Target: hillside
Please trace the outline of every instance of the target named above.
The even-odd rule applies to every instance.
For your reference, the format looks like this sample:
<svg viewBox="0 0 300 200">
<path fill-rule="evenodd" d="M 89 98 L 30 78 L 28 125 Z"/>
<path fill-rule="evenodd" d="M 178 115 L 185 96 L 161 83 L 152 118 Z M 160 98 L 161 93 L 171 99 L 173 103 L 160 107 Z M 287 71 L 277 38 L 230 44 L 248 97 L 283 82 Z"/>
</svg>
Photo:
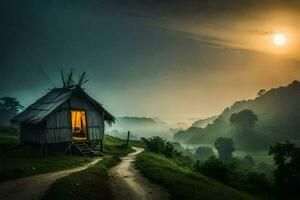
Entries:
<svg viewBox="0 0 300 200">
<path fill-rule="evenodd" d="M 214 120 L 218 118 L 218 116 L 213 116 L 211 117 L 210 117 L 198 120 L 193 123 L 192 126 L 193 127 L 205 128 L 206 127 L 210 124 L 213 123 Z"/>
<path fill-rule="evenodd" d="M 179 160 L 168 158 L 162 155 L 157 154 L 148 152 L 144 152 L 138 156 L 135 165 L 141 172 L 145 177 L 158 184 L 163 185 L 167 189 L 170 194 L 170 199 L 177 200 L 175 199 L 204 200 L 208 199 L 211 200 L 217 200 L 221 198 L 225 200 L 227 199 L 234 200 L 249 200 L 254 198 L 249 195 L 224 185 L 219 182 L 198 173 L 196 173 L 190 169 L 184 166 L 184 164 Z"/>
<path fill-rule="evenodd" d="M 235 130 L 231 125 L 229 121 L 231 115 L 245 109 L 250 109 L 257 115 L 258 119 L 253 132 L 249 133 L 247 136 L 248 145 L 238 144 L 239 148 L 249 148 L 247 149 L 256 148 L 265 149 L 275 142 L 286 140 L 291 140 L 299 142 L 300 138 L 299 131 L 300 133 L 300 113 L 296 111 L 300 109 L 300 81 L 295 81 L 284 87 L 275 88 L 268 91 L 264 94 L 253 99 L 235 102 L 231 107 L 226 108 L 218 118 L 211 124 L 204 128 L 192 127 L 184 131 L 177 132 L 174 136 L 174 140 L 185 143 L 192 144 L 213 143 L 215 139 L 221 136 L 237 138 L 237 134 Z"/>
</svg>

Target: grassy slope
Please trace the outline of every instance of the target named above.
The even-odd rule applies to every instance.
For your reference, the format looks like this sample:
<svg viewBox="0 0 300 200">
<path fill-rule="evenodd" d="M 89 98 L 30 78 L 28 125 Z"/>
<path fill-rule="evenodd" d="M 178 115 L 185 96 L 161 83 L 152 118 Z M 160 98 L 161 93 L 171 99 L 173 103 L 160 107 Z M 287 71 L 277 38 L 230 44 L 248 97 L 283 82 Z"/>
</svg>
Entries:
<svg viewBox="0 0 300 200">
<path fill-rule="evenodd" d="M 169 192 L 172 199 L 207 200 L 205 199 L 214 200 L 220 200 L 218 199 L 227 200 L 241 200 L 254 199 L 248 195 L 226 186 L 216 181 L 204 176 L 194 172 L 187 168 L 185 168 L 180 165 L 180 161 L 169 159 L 163 156 L 147 152 L 144 152 L 138 156 L 135 164 L 138 169 L 148 178 L 154 182 L 159 184 L 165 187 Z"/>
<path fill-rule="evenodd" d="M 0 168 L 0 182 L 5 180 L 34 175 L 47 172 L 57 171 L 74 167 L 79 166 L 91 161 L 91 158 L 89 158 L 78 156 L 70 156 L 62 154 L 56 153 L 51 154 L 47 156 L 40 156 L 38 150 L 29 146 L 25 146 L 19 145 L 19 136 L 17 132 L 12 132 L 4 130 L 0 131 L 0 159 L 1 163 Z"/>
<path fill-rule="evenodd" d="M 113 137 L 105 134 L 104 150 L 104 154 L 115 155 L 114 157 L 106 158 L 95 165 L 95 166 L 83 171 L 72 174 L 64 178 L 60 179 L 53 184 L 44 199 L 74 199 L 78 200 L 83 199 L 93 199 L 110 200 L 113 198 L 111 192 L 110 192 L 108 169 L 118 163 L 119 158 L 115 156 L 122 156 L 127 154 L 133 151 L 133 149 L 129 147 L 132 145 L 137 146 L 142 146 L 142 143 L 138 141 L 130 141 L 128 150 L 126 152 L 126 141 L 119 138 Z"/>
<path fill-rule="evenodd" d="M 10 129 L 0 129 L 0 182 L 11 179 L 39 174 L 48 172 L 57 171 L 74 167 L 79 166 L 91 161 L 91 158 L 84 157 L 80 156 L 73 156 L 65 155 L 61 153 L 51 153 L 47 156 L 43 156 L 39 155 L 38 150 L 29 146 L 25 146 L 19 145 L 19 133 Z M 133 150 L 130 148 L 126 151 L 123 144 L 126 142 L 123 140 L 109 136 L 105 136 L 104 145 L 104 153 L 112 155 L 119 155 L 126 154 Z"/>
<path fill-rule="evenodd" d="M 109 180 L 109 176 L 107 172 L 108 168 L 112 167 L 119 162 L 119 158 L 114 156 L 110 158 L 106 158 L 98 163 L 94 166 L 87 169 L 83 171 L 72 174 L 57 181 L 53 184 L 44 199 L 54 199 L 58 200 L 62 199 L 73 199 L 77 200 L 84 199 L 93 199 L 110 200 L 113 198 L 110 191 L 110 187 L 108 182 Z"/>
</svg>

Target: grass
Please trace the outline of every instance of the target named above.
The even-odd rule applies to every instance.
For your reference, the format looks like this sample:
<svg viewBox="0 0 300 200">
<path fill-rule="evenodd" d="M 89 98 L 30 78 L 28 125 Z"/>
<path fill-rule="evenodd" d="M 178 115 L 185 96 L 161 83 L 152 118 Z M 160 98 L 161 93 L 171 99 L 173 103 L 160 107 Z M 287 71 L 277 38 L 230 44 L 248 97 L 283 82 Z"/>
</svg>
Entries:
<svg viewBox="0 0 300 200">
<path fill-rule="evenodd" d="M 43 173 L 50 172 L 58 171 L 75 167 L 83 165 L 91 161 L 93 159 L 87 157 L 72 155 L 72 156 L 61 153 L 50 153 L 46 157 L 39 154 L 39 150 L 27 145 L 19 145 L 19 133 L 15 129 L 7 128 L 0 128 L 0 182 L 7 180 L 14 179 L 22 177 L 35 175 Z M 104 153 L 111 155 L 125 155 L 130 152 L 134 151 L 130 148 L 126 149 L 124 145 L 125 141 L 118 138 L 113 137 L 105 135 L 104 144 Z"/>
<path fill-rule="evenodd" d="M 104 150 L 103 148 L 104 154 L 106 154 L 119 156 L 123 156 L 134 151 L 131 147 L 134 146 L 143 146 L 143 143 L 140 141 L 134 141 L 130 140 L 129 143 L 128 149 L 126 149 L 126 140 L 125 140 L 115 137 L 109 135 L 105 135 L 104 144 Z"/>
<path fill-rule="evenodd" d="M 110 155 L 123 156 L 128 154 L 129 153 L 133 152 L 133 149 L 129 146 L 126 150 L 126 141 L 119 138 L 107 135 L 105 135 L 104 144 L 103 153 L 106 154 Z"/>
<path fill-rule="evenodd" d="M 238 191 L 234 189 L 224 185 L 214 180 L 194 172 L 190 169 L 186 167 L 182 164 L 180 160 L 170 159 L 164 156 L 148 152 L 144 152 L 138 156 L 135 163 L 136 167 L 140 170 L 143 175 L 152 181 L 163 186 L 167 189 L 170 194 L 170 198 L 175 200 L 179 199 L 200 200 L 219 200 L 220 198 L 223 200 L 242 200 L 255 199 L 247 194 Z"/>
<path fill-rule="evenodd" d="M 91 161 L 91 158 L 88 158 L 80 156 L 70 156 L 60 153 L 52 153 L 47 156 L 43 156 L 39 154 L 38 150 L 30 146 L 19 145 L 19 134 L 15 131 L 9 131 L 1 129 L 0 132 L 0 159 L 1 163 L 0 168 L 0 182 L 11 179 L 35 175 L 48 172 L 58 171 L 78 166 L 83 165 Z"/>
<path fill-rule="evenodd" d="M 47 194 L 43 199 L 54 199 L 58 200 L 73 199 L 78 200 L 85 199 L 83 200 L 90 199 L 94 199 L 109 200 L 113 199 L 112 194 L 110 190 L 109 182 L 108 168 L 109 168 L 115 165 L 120 161 L 118 157 L 114 156 L 113 157 L 107 158 L 99 162 L 94 166 L 82 171 L 72 174 L 57 181 L 53 184 Z"/>
</svg>

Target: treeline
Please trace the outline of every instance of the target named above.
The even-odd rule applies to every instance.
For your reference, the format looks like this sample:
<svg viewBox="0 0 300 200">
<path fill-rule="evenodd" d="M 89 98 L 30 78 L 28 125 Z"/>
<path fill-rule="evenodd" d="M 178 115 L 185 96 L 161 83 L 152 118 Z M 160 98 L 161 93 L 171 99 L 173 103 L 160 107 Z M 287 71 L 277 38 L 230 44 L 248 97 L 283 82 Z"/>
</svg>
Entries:
<svg viewBox="0 0 300 200">
<path fill-rule="evenodd" d="M 295 81 L 285 87 L 281 87 L 267 91 L 263 90 L 259 91 L 258 95 L 255 99 L 239 101 L 235 103 L 230 107 L 226 108 L 218 118 L 204 128 L 196 127 L 192 127 L 184 131 L 180 131 L 174 134 L 174 140 L 182 143 L 191 144 L 213 144 L 218 137 L 229 137 L 233 138 L 237 149 L 246 150 L 267 150 L 270 146 L 278 141 L 290 140 L 296 142 L 300 142 L 300 124 L 298 123 L 300 120 L 300 113 L 296 111 L 300 109 L 300 81 Z"/>
<path fill-rule="evenodd" d="M 274 176 L 274 179 L 268 179 L 264 173 L 261 173 L 254 169 L 255 163 L 252 157 L 248 155 L 241 159 L 233 157 L 233 153 L 235 149 L 233 141 L 231 138 L 219 138 L 215 141 L 214 145 L 218 152 L 216 157 L 209 147 L 202 147 L 197 149 L 198 153 L 207 157 L 205 160 L 194 160 L 189 156 L 185 155 L 174 148 L 173 144 L 157 136 L 147 139 L 142 139 L 146 146 L 147 150 L 158 154 L 162 154 L 173 159 L 183 161 L 187 167 L 197 172 L 212 178 L 229 186 L 263 199 L 295 199 L 300 198 L 300 148 L 294 144 L 289 142 L 279 143 L 272 145 L 269 149 L 269 155 L 273 156 L 273 158 L 275 165 L 272 172 Z"/>
</svg>

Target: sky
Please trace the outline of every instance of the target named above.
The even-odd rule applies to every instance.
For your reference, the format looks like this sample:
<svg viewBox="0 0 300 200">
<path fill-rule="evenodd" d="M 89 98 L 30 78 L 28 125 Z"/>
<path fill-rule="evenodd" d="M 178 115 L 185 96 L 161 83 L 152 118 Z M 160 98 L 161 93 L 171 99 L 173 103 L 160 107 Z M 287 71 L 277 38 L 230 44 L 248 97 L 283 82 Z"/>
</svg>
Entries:
<svg viewBox="0 0 300 200">
<path fill-rule="evenodd" d="M 110 0 L 71 1 L 39 0 L 21 1 L 14 0 L 10 1 L 1 1 L 0 14 L 0 96 L 12 96 L 17 98 L 24 106 L 28 106 L 52 88 L 61 86 L 60 69 L 67 71 L 73 68 L 77 74 L 86 72 L 89 80 L 84 86 L 85 90 L 101 103 L 112 113 L 117 116 L 136 116 L 159 117 L 170 120 L 180 120 L 206 117 L 218 114 L 238 100 L 254 98 L 260 88 L 268 89 L 285 85 L 300 78 L 299 51 L 300 4 L 295 0 L 214 0 L 208 1 L 184 0 Z M 283 34 L 287 42 L 282 46 L 276 46 L 273 42 L 273 36 L 278 33 Z"/>
</svg>

